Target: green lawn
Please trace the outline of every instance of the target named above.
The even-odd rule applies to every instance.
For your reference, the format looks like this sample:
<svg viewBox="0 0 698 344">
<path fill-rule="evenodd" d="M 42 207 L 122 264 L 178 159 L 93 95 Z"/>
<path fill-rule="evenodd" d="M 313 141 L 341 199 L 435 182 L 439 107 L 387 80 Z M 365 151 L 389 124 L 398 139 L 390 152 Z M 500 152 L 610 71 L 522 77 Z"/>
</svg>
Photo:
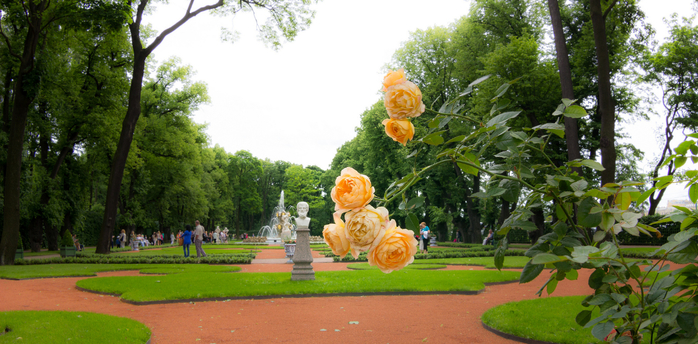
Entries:
<svg viewBox="0 0 698 344">
<path fill-rule="evenodd" d="M 152 333 L 144 324 L 131 319 L 101 314 L 84 312 L 48 311 L 8 311 L 0 313 L 0 327 L 4 329 L 9 328 L 10 332 L 0 335 L 0 343 L 87 343 L 111 344 L 132 343 L 147 343 Z"/>
<path fill-rule="evenodd" d="M 63 277 L 78 276 L 95 276 L 97 272 L 108 271 L 139 270 L 143 273 L 161 273 L 165 274 L 188 272 L 229 272 L 242 270 L 238 267 L 219 265 L 195 264 L 47 264 L 45 265 L 26 265 L 0 266 L 0 278 L 24 279 L 29 278 Z"/>
<path fill-rule="evenodd" d="M 123 299 L 139 302 L 148 301 L 179 300 L 209 298 L 220 298 L 340 293 L 409 292 L 439 292 L 476 291 L 484 288 L 484 283 L 515 281 L 519 279 L 519 272 L 509 271 L 442 271 L 406 269 L 388 274 L 373 270 L 361 271 L 340 271 L 316 272 L 314 281 L 291 281 L 291 273 L 257 273 L 251 274 L 197 273 L 175 274 L 162 276 L 108 277 L 91 278 L 78 281 L 77 286 L 90 290 L 107 293 L 120 294 Z"/>
<path fill-rule="evenodd" d="M 469 258 L 453 258 L 433 259 L 415 260 L 413 264 L 435 264 L 458 265 L 475 265 L 484 266 L 488 268 L 495 268 L 494 263 L 494 257 L 471 257 Z M 504 268 L 523 268 L 530 258 L 523 256 L 507 256 L 504 260 Z"/>
<path fill-rule="evenodd" d="M 429 270 L 442 269 L 447 266 L 443 264 L 425 264 L 430 262 L 426 262 L 421 264 L 411 264 L 405 267 L 406 269 L 410 269 Z M 378 267 L 371 266 L 367 263 L 356 263 L 352 264 L 347 264 L 347 268 L 354 270 L 379 270 Z"/>
<path fill-rule="evenodd" d="M 570 297 L 548 297 L 507 303 L 490 309 L 483 314 L 482 319 L 483 323 L 502 332 L 515 335 L 520 337 L 555 343 L 584 344 L 598 342 L 591 334 L 591 328 L 584 329 L 575 322 L 575 318 L 578 313 L 586 308 L 580 305 L 585 296 L 572 296 Z M 599 315 L 598 306 L 593 314 L 592 319 Z"/>
<path fill-rule="evenodd" d="M 660 247 L 622 247 L 621 249 L 623 254 L 630 254 L 644 257 L 651 258 L 653 252 L 654 252 Z"/>
</svg>

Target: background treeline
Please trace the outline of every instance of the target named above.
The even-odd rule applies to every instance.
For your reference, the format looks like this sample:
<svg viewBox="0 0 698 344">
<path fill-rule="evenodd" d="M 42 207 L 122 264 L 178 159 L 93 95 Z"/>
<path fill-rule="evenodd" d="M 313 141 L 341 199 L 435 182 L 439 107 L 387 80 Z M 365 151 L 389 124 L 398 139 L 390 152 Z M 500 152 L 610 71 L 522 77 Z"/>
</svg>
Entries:
<svg viewBox="0 0 698 344">
<path fill-rule="evenodd" d="M 660 44 L 652 40 L 653 32 L 635 0 L 602 1 L 617 130 L 610 135 L 602 134 L 596 54 L 589 1 L 474 0 L 470 12 L 449 26 L 415 31 L 387 63 L 386 69 L 404 68 L 409 79 L 421 88 L 427 108 L 440 109 L 446 100 L 468 91 L 470 83 L 486 75 L 491 76 L 460 102 L 457 111 L 487 121 L 492 111 L 523 111 L 511 124 L 521 131 L 557 119 L 553 115 L 562 97 L 557 61 L 551 33 L 550 3 L 559 8 L 576 100 L 590 115 L 579 119 L 576 148 L 584 159 L 597 160 L 605 146 L 623 136 L 622 124 L 647 118 L 653 103 L 665 105 L 656 112 L 666 120 L 665 148 L 659 160 L 651 161 L 650 176 L 641 174 L 643 153 L 631 145 L 615 144 L 615 179 L 648 181 L 652 177 L 675 173 L 677 166 L 657 167 L 673 151 L 668 142 L 682 130 L 695 130 L 696 94 L 697 29 L 690 21 L 670 19 L 671 36 Z M 96 1 L 59 1 L 47 10 L 41 32 L 32 36 L 32 25 L 21 6 L 3 2 L 0 48 L 0 186 L 3 196 L 15 110 L 27 105 L 26 133 L 23 137 L 20 192 L 20 233 L 25 249 L 57 248 L 59 234 L 66 230 L 74 231 L 86 245 L 95 245 L 103 225 L 107 187 L 128 101 L 134 60 L 131 40 L 124 13 L 115 3 Z M 242 232 L 256 233 L 269 219 L 283 189 L 287 206 L 303 200 L 310 204 L 311 233 L 318 236 L 325 224 L 332 222 L 333 203 L 328 196 L 340 171 L 348 165 L 369 176 L 380 198 L 401 177 L 433 160 L 436 152 L 412 142 L 403 147 L 386 136 L 381 121 L 388 117 L 380 99 L 362 114 L 356 137 L 339 148 L 329 169 L 258 158 L 243 150 L 233 154 L 217 146 L 211 147 L 203 125 L 192 122 L 191 114 L 209 100 L 205 83 L 194 80 L 194 70 L 173 58 L 157 65 L 152 56 L 147 59 L 141 97 L 141 115 L 135 129 L 120 189 L 115 234 L 120 228 L 146 233 L 175 231 L 198 218 L 208 229 L 226 226 L 238 235 Z M 518 194 L 508 185 L 500 185 L 488 194 L 481 192 L 490 181 L 482 176 L 465 173 L 456 165 L 440 165 L 410 189 L 403 202 L 387 204 L 392 216 L 404 228 L 408 201 L 422 196 L 425 203 L 409 211 L 419 214 L 441 240 L 451 240 L 458 231 L 466 242 L 481 242 L 481 232 L 501 224 L 517 206 Z M 555 216 L 552 204 L 546 204 L 531 216 L 537 227 L 526 229 L 533 240 L 545 231 L 545 221 Z M 556 136 L 549 142 L 555 164 L 567 162 L 570 143 Z M 37 38 L 35 56 L 28 68 L 20 53 L 29 36 Z M 467 135 L 476 127 L 472 123 L 453 120 L 445 124 L 454 135 Z M 484 146 L 481 164 L 493 170 L 498 163 L 493 148 Z M 417 139 L 425 135 L 431 117 L 429 111 L 415 121 Z M 602 177 L 590 169 L 579 170 L 588 180 L 599 183 Z M 649 210 L 652 214 L 662 195 L 651 196 Z M 656 93 L 649 103 L 645 102 L 648 89 Z M 520 171 L 545 179 L 534 171 Z M 51 11 L 64 11 L 51 18 Z"/>
</svg>

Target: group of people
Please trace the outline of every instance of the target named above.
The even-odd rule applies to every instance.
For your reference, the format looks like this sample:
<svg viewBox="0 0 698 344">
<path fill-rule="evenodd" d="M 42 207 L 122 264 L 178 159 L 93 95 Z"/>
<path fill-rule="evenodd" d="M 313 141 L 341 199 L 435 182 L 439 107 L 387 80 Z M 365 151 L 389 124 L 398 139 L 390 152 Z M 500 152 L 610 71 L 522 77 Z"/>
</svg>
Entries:
<svg viewBox="0 0 698 344">
<path fill-rule="evenodd" d="M 129 244 L 133 250 L 138 250 L 138 247 L 143 247 L 153 245 L 162 245 L 164 241 L 164 233 L 159 231 L 155 232 L 150 236 L 145 235 L 131 231 L 130 235 L 127 235 L 126 230 L 122 229 L 118 236 L 112 236 L 111 248 L 117 247 L 124 248 Z M 172 233 L 171 238 L 175 237 Z"/>
<path fill-rule="evenodd" d="M 198 220 L 195 223 L 195 227 L 193 231 L 192 230 L 191 225 L 187 224 L 185 227 L 185 231 L 180 234 L 180 238 L 181 238 L 184 256 L 185 258 L 190 256 L 190 246 L 193 240 L 197 254 L 197 258 L 203 257 L 207 256 L 202 246 L 205 232 L 205 230 Z"/>
</svg>

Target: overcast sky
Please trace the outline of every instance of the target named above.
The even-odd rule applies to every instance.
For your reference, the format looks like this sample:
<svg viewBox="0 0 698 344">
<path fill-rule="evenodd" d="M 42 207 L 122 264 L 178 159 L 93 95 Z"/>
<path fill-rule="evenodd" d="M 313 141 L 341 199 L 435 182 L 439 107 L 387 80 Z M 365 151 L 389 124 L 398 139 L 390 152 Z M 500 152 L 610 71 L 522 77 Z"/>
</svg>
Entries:
<svg viewBox="0 0 698 344">
<path fill-rule="evenodd" d="M 218 144 L 231 153 L 245 149 L 260 159 L 281 160 L 304 165 L 316 165 L 326 170 L 339 147 L 354 137 L 362 112 L 380 99 L 379 91 L 383 75 L 382 68 L 413 30 L 446 25 L 467 14 L 470 2 L 466 0 L 325 0 L 314 6 L 316 15 L 309 29 L 299 33 L 295 41 L 286 43 L 278 52 L 268 48 L 258 40 L 254 21 L 248 12 L 232 18 L 222 18 L 204 14 L 191 20 L 168 37 L 153 53 L 158 61 L 177 55 L 184 64 L 192 65 L 197 72 L 195 80 L 207 82 L 212 104 L 203 106 L 193 117 L 197 123 L 207 123 L 211 145 Z M 692 13 L 691 0 L 640 0 L 648 20 L 658 32 L 658 39 L 666 36 L 666 26 L 661 20 L 675 11 L 684 16 Z M 627 132 L 632 134 L 630 141 L 645 152 L 648 161 L 659 154 L 659 144 L 654 140 L 658 119 L 650 123 L 623 124 Z M 152 23 L 154 29 L 161 31 L 176 21 L 184 12 L 185 1 L 178 0 L 166 5 L 162 4 L 144 21 Z M 231 27 L 241 34 L 235 43 L 221 42 L 220 35 L 222 26 Z M 680 190 L 669 197 L 685 198 L 685 191 Z M 647 162 L 638 162 L 645 169 Z"/>
</svg>

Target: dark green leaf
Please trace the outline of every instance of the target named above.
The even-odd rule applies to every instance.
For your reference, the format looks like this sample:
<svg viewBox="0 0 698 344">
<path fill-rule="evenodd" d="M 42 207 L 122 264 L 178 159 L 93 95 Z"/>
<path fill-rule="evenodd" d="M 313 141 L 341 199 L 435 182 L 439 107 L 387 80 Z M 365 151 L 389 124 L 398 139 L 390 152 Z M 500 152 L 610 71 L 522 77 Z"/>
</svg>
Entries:
<svg viewBox="0 0 698 344">
<path fill-rule="evenodd" d="M 411 199 L 406 205 L 406 209 L 409 210 L 413 209 L 413 208 L 421 206 L 424 202 L 425 201 L 425 197 L 418 197 Z"/>
<path fill-rule="evenodd" d="M 582 326 L 582 327 L 586 325 L 589 321 L 591 318 L 592 311 L 590 310 L 584 310 L 577 314 L 577 315 L 575 319 L 578 325 Z"/>
<path fill-rule="evenodd" d="M 443 143 L 444 141 L 443 137 L 440 136 L 446 131 L 439 131 L 428 135 L 422 139 L 422 141 L 428 144 L 433 145 L 439 145 Z"/>
<path fill-rule="evenodd" d="M 520 283 L 526 283 L 531 281 L 538 277 L 543 270 L 545 266 L 540 264 L 534 264 L 530 261 L 525 265 L 520 277 Z"/>
<path fill-rule="evenodd" d="M 613 322 L 609 321 L 604 323 L 600 323 L 596 325 L 592 328 L 592 335 L 598 340 L 602 342 L 605 337 L 609 335 L 614 328 L 615 326 Z"/>
<path fill-rule="evenodd" d="M 492 118 L 487 124 L 488 127 L 496 125 L 502 123 L 506 122 L 506 121 L 519 115 L 521 111 L 513 111 L 511 112 L 506 112 Z"/>
</svg>

